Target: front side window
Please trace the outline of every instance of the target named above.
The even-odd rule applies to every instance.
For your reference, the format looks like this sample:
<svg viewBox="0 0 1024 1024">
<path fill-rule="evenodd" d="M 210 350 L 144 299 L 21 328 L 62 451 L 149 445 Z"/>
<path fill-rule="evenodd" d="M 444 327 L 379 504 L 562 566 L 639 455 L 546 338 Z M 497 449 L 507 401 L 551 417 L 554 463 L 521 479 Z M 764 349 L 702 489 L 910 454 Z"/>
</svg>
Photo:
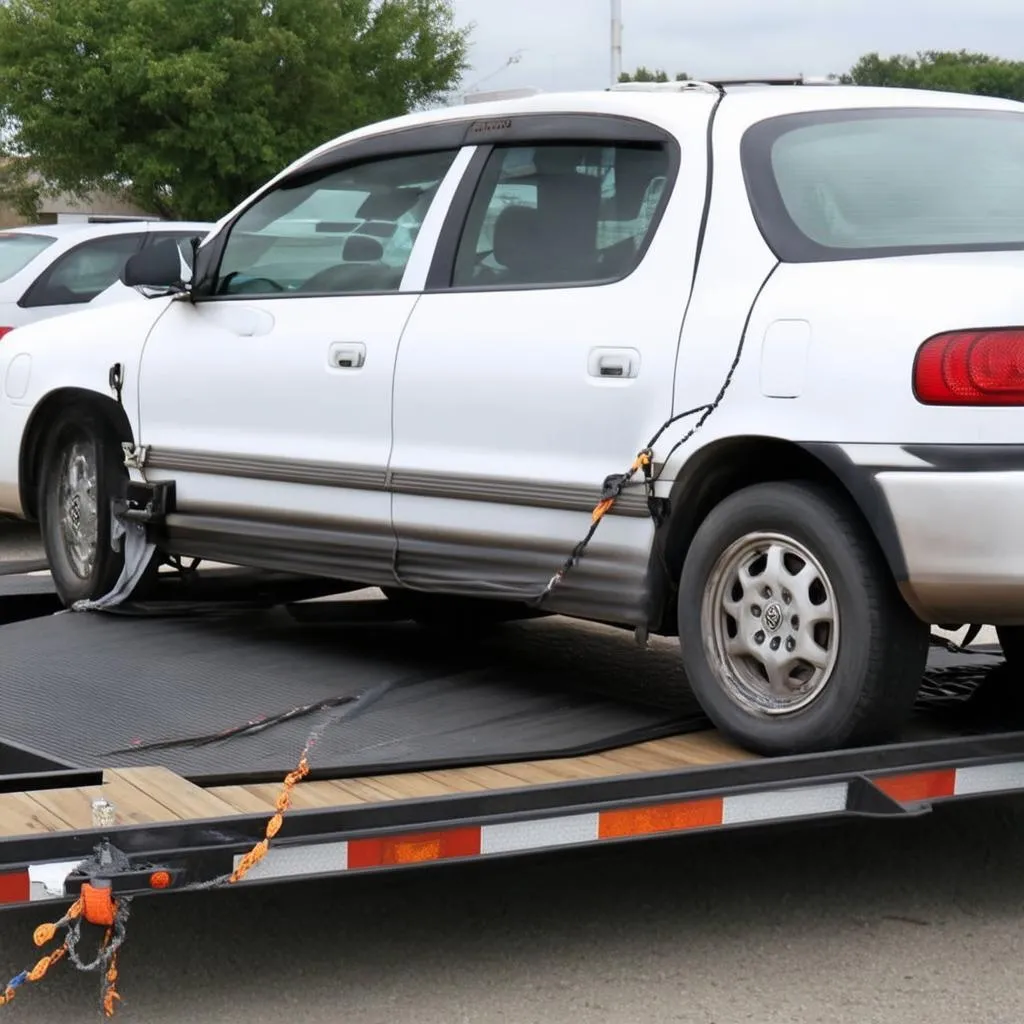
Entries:
<svg viewBox="0 0 1024 1024">
<path fill-rule="evenodd" d="M 82 243 L 59 258 L 40 276 L 21 301 L 24 307 L 36 307 L 87 303 L 104 291 L 119 279 L 125 263 L 139 248 L 143 239 L 142 232 L 122 235 L 101 237 Z"/>
<path fill-rule="evenodd" d="M 658 144 L 578 145 L 497 146 L 488 160 L 472 202 L 456 256 L 452 286 L 490 288 L 570 285 L 605 282 L 623 278 L 636 267 L 656 224 L 669 174 L 668 148 Z"/>
<path fill-rule="evenodd" d="M 744 171 L 753 208 L 767 241 L 782 259 L 796 262 L 909 253 L 1024 248 L 1024 116 L 999 110 L 904 109 L 827 111 L 773 118 L 748 129 L 741 146 Z"/>
<path fill-rule="evenodd" d="M 407 155 L 364 163 L 306 178 L 294 178 L 259 199 L 232 225 L 221 260 L 216 291 L 221 295 L 329 294 L 395 292 L 399 289 L 415 238 L 437 190 L 454 159 L 457 151 Z"/>
<path fill-rule="evenodd" d="M 0 233 L 0 281 L 6 281 L 22 270 L 38 255 L 56 241 L 52 236 L 30 233 Z"/>
</svg>

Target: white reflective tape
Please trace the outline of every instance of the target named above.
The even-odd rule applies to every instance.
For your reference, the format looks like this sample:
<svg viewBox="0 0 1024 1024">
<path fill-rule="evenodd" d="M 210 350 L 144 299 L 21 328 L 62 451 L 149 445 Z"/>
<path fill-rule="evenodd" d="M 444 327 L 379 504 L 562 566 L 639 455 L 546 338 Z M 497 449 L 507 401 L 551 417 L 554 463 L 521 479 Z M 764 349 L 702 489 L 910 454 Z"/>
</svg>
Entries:
<svg viewBox="0 0 1024 1024">
<path fill-rule="evenodd" d="M 481 831 L 481 854 L 494 854 L 584 843 L 594 841 L 598 838 L 599 825 L 598 813 L 551 818 L 537 821 L 482 826 Z"/>
<path fill-rule="evenodd" d="M 61 898 L 66 895 L 65 886 L 67 877 L 77 869 L 81 861 L 72 862 L 54 862 L 29 866 L 28 870 L 30 886 L 30 900 L 34 902 Z"/>
<path fill-rule="evenodd" d="M 805 787 L 761 793 L 732 795 L 724 797 L 722 821 L 723 825 L 776 820 L 841 812 L 847 807 L 847 783 L 837 783 L 823 786 Z"/>
<path fill-rule="evenodd" d="M 1024 762 L 1013 762 L 1001 764 L 974 766 L 956 769 L 954 781 L 954 792 L 956 796 L 1024 789 Z"/>
<path fill-rule="evenodd" d="M 348 866 L 348 842 L 336 842 L 289 847 L 271 848 L 263 859 L 249 870 L 242 881 L 250 880 L 306 876 L 345 871 Z M 243 856 L 237 854 L 234 859 L 234 868 L 238 867 Z"/>
</svg>

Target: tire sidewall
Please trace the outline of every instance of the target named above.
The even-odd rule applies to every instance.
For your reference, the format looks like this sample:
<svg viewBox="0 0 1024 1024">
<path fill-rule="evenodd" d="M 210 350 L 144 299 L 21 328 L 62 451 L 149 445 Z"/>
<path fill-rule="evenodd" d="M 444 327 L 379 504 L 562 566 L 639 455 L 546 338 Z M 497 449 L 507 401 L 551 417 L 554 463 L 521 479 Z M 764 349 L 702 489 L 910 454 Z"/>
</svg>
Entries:
<svg viewBox="0 0 1024 1024">
<path fill-rule="evenodd" d="M 80 413 L 68 412 L 58 421 L 45 447 L 39 478 L 38 504 L 42 539 L 54 584 L 60 598 L 67 606 L 78 600 L 95 599 L 110 591 L 116 582 L 123 566 L 123 553 L 114 551 L 111 545 L 111 516 L 110 501 L 127 472 L 117 462 L 117 447 L 109 432 L 100 421 L 84 410 Z M 59 478 L 65 452 L 72 444 L 89 440 L 95 447 L 96 456 L 98 549 L 94 570 L 88 579 L 83 579 L 75 573 L 68 558 L 61 536 L 62 513 L 59 500 Z"/>
<path fill-rule="evenodd" d="M 868 640 L 877 634 L 867 576 L 873 567 L 862 565 L 836 524 L 833 510 L 809 489 L 780 485 L 771 488 L 752 487 L 727 499 L 710 514 L 696 534 L 684 565 L 679 592 L 679 629 L 684 665 L 693 690 L 713 723 L 730 734 L 746 737 L 751 745 L 766 752 L 819 749 L 842 744 L 865 694 L 870 665 Z M 709 575 L 722 552 L 736 539 L 753 532 L 776 532 L 793 538 L 815 556 L 832 584 L 838 610 L 839 642 L 835 665 L 827 685 L 810 705 L 787 715 L 758 714 L 741 708 L 728 695 L 711 667 L 710 639 L 703 636 L 700 610 Z"/>
</svg>

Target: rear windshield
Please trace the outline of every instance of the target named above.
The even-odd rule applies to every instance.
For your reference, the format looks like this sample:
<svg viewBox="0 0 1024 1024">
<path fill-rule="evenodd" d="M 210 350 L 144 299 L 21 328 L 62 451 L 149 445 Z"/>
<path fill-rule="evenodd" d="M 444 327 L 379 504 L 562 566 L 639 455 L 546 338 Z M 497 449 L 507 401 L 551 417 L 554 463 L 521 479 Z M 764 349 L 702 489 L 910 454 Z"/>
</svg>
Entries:
<svg viewBox="0 0 1024 1024">
<path fill-rule="evenodd" d="M 0 281 L 6 281 L 20 271 L 37 255 L 43 251 L 55 241 L 54 237 L 37 234 L 17 234 L 0 232 Z"/>
<path fill-rule="evenodd" d="M 929 252 L 1024 249 L 1024 116 L 1015 112 L 931 109 L 822 111 L 774 118 L 749 128 L 741 144 L 744 172 L 755 215 L 769 244 L 783 260 L 798 262 Z"/>
</svg>

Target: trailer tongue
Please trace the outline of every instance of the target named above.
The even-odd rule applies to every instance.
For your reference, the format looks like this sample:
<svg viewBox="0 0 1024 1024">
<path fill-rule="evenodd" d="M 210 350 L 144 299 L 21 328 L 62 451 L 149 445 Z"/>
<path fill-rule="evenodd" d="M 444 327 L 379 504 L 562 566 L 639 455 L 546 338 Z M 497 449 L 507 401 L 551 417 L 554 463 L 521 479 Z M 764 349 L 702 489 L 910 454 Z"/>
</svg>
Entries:
<svg viewBox="0 0 1024 1024">
<path fill-rule="evenodd" d="M 422 629 L 399 619 L 393 605 L 360 595 L 331 596 L 331 584 L 265 573 L 210 569 L 189 582 L 169 576 L 152 603 L 104 612 L 59 614 L 48 576 L 40 567 L 0 578 L 0 906 L 63 902 L 65 914 L 36 935 L 57 948 L 12 979 L 5 1000 L 63 959 L 101 973 L 106 1011 L 116 1006 L 116 956 L 133 896 L 365 872 L 776 822 L 863 816 L 907 817 L 949 800 L 1024 789 L 1024 717 L 997 650 L 980 645 L 958 653 L 936 645 L 914 719 L 900 741 L 864 749 L 772 759 L 754 757 L 715 734 L 685 692 L 671 643 L 638 649 L 628 635 L 553 619 L 514 624 L 480 638 Z M 78 948 L 83 923 L 99 925 L 100 951 L 92 960 Z"/>
</svg>

